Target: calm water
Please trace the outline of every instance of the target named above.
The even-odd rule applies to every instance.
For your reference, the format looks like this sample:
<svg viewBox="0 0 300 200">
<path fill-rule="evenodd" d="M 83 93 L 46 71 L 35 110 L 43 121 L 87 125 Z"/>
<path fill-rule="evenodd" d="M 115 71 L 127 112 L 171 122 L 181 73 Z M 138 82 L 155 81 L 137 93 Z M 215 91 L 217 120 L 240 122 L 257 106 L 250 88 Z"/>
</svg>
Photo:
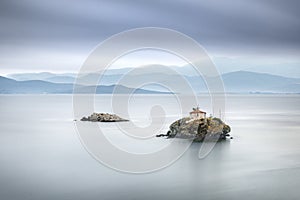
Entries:
<svg viewBox="0 0 300 200">
<path fill-rule="evenodd" d="M 231 95 L 227 97 L 226 121 L 232 128 L 233 139 L 218 144 L 207 158 L 203 160 L 198 159 L 199 144 L 193 144 L 178 161 L 169 167 L 154 173 L 135 175 L 118 172 L 104 166 L 99 163 L 88 154 L 82 146 L 76 132 L 73 120 L 72 97 L 67 95 L 56 95 L 24 96 L 0 96 L 0 199 L 106 199 L 232 199 L 300 199 L 300 96 L 294 95 Z M 131 108 L 133 114 L 131 117 L 134 122 L 143 126 L 149 122 L 148 113 L 136 112 L 148 106 L 153 100 L 165 105 L 168 113 L 167 123 L 176 119 L 176 104 L 169 96 L 140 96 L 134 100 L 136 105 Z M 114 125 L 105 124 L 106 134 L 110 139 L 129 151 L 136 146 L 126 139 L 124 135 L 118 133 Z M 170 141 L 160 138 L 155 138 L 143 144 L 142 151 L 148 152 L 167 144 Z M 109 112 L 107 105 L 109 96 L 98 96 L 96 103 L 97 111 Z M 204 109 L 209 110 L 209 97 L 202 97 Z"/>
</svg>

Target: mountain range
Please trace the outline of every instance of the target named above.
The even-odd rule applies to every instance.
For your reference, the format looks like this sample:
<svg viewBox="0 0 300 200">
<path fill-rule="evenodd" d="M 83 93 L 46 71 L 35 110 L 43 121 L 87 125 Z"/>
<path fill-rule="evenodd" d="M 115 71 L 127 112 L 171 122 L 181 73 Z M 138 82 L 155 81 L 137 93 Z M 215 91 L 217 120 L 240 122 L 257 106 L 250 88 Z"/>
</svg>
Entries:
<svg viewBox="0 0 300 200">
<path fill-rule="evenodd" d="M 148 80 L 157 80 L 161 83 L 170 83 L 176 86 L 177 91 L 184 93 L 185 89 L 182 84 L 177 82 L 183 78 L 190 84 L 194 91 L 198 93 L 207 92 L 207 88 L 205 82 L 202 77 L 193 71 L 193 69 L 188 67 L 173 67 L 170 72 L 160 71 L 153 70 L 151 66 L 142 68 L 134 73 L 130 73 L 134 68 L 111 69 L 104 72 L 100 82 L 98 82 L 97 93 L 112 93 L 115 87 L 119 86 L 120 90 L 117 90 L 121 93 L 126 93 L 135 88 L 137 82 L 142 82 Z M 264 73 L 260 73 L 245 71 L 237 71 L 235 72 L 226 73 L 221 75 L 224 84 L 225 92 L 230 93 L 300 93 L 300 78 L 292 78 Z M 77 74 L 69 73 L 61 74 L 57 74 L 46 72 L 40 73 L 29 73 L 11 74 L 6 77 L 0 77 L 0 93 L 72 93 Z M 138 89 L 134 92 L 143 94 L 148 93 L 171 93 L 168 90 L 155 84 L 150 84 Z M 97 73 L 80 75 L 80 78 L 87 80 L 98 80 L 101 72 Z M 123 78 L 124 74 L 126 74 L 126 81 L 120 85 L 119 81 Z M 94 85 L 85 84 L 87 85 L 82 85 L 83 89 L 85 87 L 97 87 Z"/>
<path fill-rule="evenodd" d="M 40 80 L 36 80 L 18 81 L 4 77 L 0 76 L 0 94 L 69 94 L 73 93 L 73 89 L 74 85 L 69 83 L 54 83 Z M 166 92 L 162 92 L 149 90 L 130 88 L 125 86 L 117 85 L 103 85 L 99 86 L 79 86 L 75 93 L 90 93 L 92 92 L 98 94 L 112 94 L 116 88 L 118 88 L 117 93 L 121 94 L 125 94 L 130 93 L 133 89 L 136 94 L 160 94 Z"/>
</svg>

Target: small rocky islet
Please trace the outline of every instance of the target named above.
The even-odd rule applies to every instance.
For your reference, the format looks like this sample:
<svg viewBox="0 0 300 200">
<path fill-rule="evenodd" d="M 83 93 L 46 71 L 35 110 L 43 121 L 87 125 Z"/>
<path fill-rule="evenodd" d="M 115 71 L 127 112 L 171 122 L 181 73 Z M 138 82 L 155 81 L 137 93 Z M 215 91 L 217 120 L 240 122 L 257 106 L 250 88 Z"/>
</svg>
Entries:
<svg viewBox="0 0 300 200">
<path fill-rule="evenodd" d="M 192 139 L 196 142 L 201 142 L 205 139 L 203 138 L 208 138 L 208 140 L 215 140 L 219 141 L 224 140 L 228 137 L 233 138 L 228 134 L 231 130 L 230 126 L 224 123 L 221 119 L 213 117 L 198 119 L 191 119 L 190 117 L 186 117 L 172 123 L 169 128 L 169 131 L 165 134 L 161 134 L 156 136 L 158 137 L 177 138 Z"/>
<path fill-rule="evenodd" d="M 161 134 L 156 137 L 178 138 L 191 139 L 196 142 L 202 142 L 205 138 L 209 141 L 219 141 L 224 140 L 228 137 L 232 139 L 229 134 L 231 130 L 230 126 L 224 123 L 221 119 L 214 117 L 206 117 L 206 112 L 202 111 L 198 107 L 193 109 L 190 113 L 190 117 L 185 117 L 174 122 L 169 126 L 169 131 L 165 134 Z"/>
<path fill-rule="evenodd" d="M 103 113 L 94 113 L 92 114 L 91 115 L 87 117 L 84 117 L 80 120 L 83 121 L 100 122 L 123 122 L 128 121 L 130 120 L 124 119 L 115 114 Z"/>
</svg>

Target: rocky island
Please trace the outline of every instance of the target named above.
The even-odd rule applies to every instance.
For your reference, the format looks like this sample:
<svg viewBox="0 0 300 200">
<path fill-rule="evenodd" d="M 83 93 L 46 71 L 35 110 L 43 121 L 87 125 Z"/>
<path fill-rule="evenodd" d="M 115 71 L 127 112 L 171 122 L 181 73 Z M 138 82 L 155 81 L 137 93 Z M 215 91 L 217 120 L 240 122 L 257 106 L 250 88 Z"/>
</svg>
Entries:
<svg viewBox="0 0 300 200">
<path fill-rule="evenodd" d="M 130 120 L 124 119 L 115 114 L 103 113 L 93 113 L 93 114 L 87 117 L 84 117 L 80 120 L 83 121 L 100 122 L 121 122 L 128 121 Z"/>
<path fill-rule="evenodd" d="M 166 134 L 161 134 L 156 137 L 162 137 L 166 136 L 168 138 L 179 138 L 192 139 L 196 142 L 202 142 L 206 138 L 213 140 L 218 140 L 216 141 L 224 140 L 228 137 L 233 138 L 228 134 L 231 130 L 230 126 L 224 123 L 221 119 L 214 117 L 210 117 L 206 118 L 206 112 L 201 111 L 198 107 L 194 108 L 192 112 L 190 112 L 190 117 L 186 117 L 178 120 L 174 122 L 170 125 L 169 130 Z"/>
</svg>

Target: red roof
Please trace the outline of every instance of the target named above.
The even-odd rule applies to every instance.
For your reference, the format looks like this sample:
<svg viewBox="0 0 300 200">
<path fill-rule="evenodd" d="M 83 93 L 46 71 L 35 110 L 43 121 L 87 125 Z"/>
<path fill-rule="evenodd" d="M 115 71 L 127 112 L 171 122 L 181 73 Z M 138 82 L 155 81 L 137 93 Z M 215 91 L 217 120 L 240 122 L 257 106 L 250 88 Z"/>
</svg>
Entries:
<svg viewBox="0 0 300 200">
<path fill-rule="evenodd" d="M 206 115 L 206 112 L 199 110 L 195 110 L 197 111 L 191 111 L 190 114 L 197 113 L 205 113 Z"/>
<path fill-rule="evenodd" d="M 206 114 L 207 113 L 200 110 L 198 111 L 193 111 L 189 113 L 191 114 L 198 113 L 202 113 Z"/>
</svg>

